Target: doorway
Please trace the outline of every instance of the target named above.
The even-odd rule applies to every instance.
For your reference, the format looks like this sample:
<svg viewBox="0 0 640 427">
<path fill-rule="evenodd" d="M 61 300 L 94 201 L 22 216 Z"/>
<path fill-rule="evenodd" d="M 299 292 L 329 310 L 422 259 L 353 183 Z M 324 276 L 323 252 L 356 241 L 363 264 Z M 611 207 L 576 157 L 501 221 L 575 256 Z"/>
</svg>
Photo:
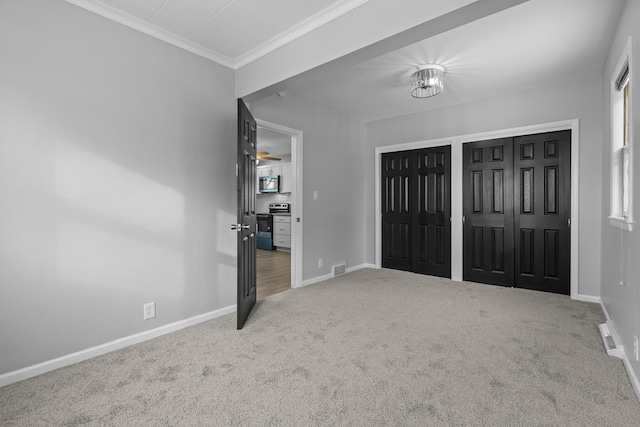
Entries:
<svg viewBox="0 0 640 427">
<path fill-rule="evenodd" d="M 263 214 L 262 220 L 265 221 L 268 214 L 271 228 L 268 241 L 264 240 L 257 252 L 257 265 L 258 299 L 301 286 L 302 282 L 302 153 L 303 132 L 295 129 L 262 120 L 257 118 L 257 152 L 267 152 L 260 156 L 257 169 L 258 189 L 260 188 L 259 180 L 261 175 L 278 177 L 278 191 L 256 192 L 256 205 L 259 214 Z"/>
</svg>

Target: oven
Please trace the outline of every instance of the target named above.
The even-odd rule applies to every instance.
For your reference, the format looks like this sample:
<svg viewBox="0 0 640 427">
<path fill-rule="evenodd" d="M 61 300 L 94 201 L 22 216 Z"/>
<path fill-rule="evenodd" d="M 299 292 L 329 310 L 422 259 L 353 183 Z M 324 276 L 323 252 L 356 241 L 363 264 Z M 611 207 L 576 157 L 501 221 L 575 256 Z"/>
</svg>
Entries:
<svg viewBox="0 0 640 427">
<path fill-rule="evenodd" d="M 268 213 L 258 213 L 257 216 L 258 231 L 257 234 L 257 248 L 262 249 L 269 250 L 273 250 L 273 241 L 272 237 L 273 223 L 273 218 L 272 214 Z"/>
<path fill-rule="evenodd" d="M 274 213 L 290 213 L 290 204 L 288 203 L 270 203 L 269 206 L 269 212 L 273 214 Z"/>
</svg>

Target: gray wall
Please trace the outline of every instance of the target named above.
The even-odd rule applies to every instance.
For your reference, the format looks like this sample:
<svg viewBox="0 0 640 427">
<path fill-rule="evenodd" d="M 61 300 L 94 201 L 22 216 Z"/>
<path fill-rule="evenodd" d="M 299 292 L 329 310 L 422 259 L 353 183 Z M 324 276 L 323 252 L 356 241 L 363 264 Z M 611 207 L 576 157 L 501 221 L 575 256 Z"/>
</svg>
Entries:
<svg viewBox="0 0 640 427">
<path fill-rule="evenodd" d="M 594 76 L 535 89 L 424 112 L 367 123 L 366 164 L 366 212 L 367 262 L 374 263 L 374 179 L 374 154 L 375 147 L 476 133 L 574 119 L 580 119 L 580 211 L 579 294 L 598 297 L 600 293 L 600 233 L 601 169 L 600 148 L 602 144 L 601 131 L 601 107 L 602 99 L 600 77 Z"/>
<path fill-rule="evenodd" d="M 602 172 L 601 176 L 603 193 L 601 210 L 602 242 L 602 273 L 601 277 L 602 287 L 601 299 L 608 313 L 611 317 L 622 340 L 624 348 L 636 374 L 640 374 L 640 364 L 633 358 L 633 336 L 640 336 L 640 240 L 638 219 L 640 215 L 640 150 L 638 145 L 640 132 L 640 36 L 640 0 L 629 0 L 622 14 L 621 21 L 610 50 L 609 57 L 604 68 L 602 80 L 603 94 L 603 142 L 599 153 L 602 157 Z M 610 96 L 611 78 L 628 37 L 633 36 L 631 72 L 633 73 L 631 87 L 633 135 L 632 133 L 633 161 L 635 168 L 633 183 L 633 210 L 636 223 L 632 232 L 624 231 L 614 227 L 609 223 L 610 197 L 611 154 L 610 149 L 611 129 L 611 100 Z M 620 286 L 619 282 L 624 282 L 626 286 Z"/>
<path fill-rule="evenodd" d="M 332 264 L 346 262 L 348 268 L 365 263 L 364 245 L 365 241 L 363 217 L 364 208 L 364 143 L 365 123 L 343 114 L 288 91 L 286 97 L 273 96 L 251 103 L 250 110 L 256 118 L 303 131 L 303 281 L 330 273 Z M 313 200 L 313 190 L 318 190 L 318 200 Z M 318 258 L 323 258 L 323 267 L 318 269 Z"/>
<path fill-rule="evenodd" d="M 236 212 L 234 72 L 63 1 L 1 0 L 0 5 L 0 296 L 0 374 L 156 327 L 235 304 L 236 266 L 235 235 L 228 230 Z M 157 318 L 146 322 L 142 320 L 144 302 L 157 302 Z"/>
</svg>

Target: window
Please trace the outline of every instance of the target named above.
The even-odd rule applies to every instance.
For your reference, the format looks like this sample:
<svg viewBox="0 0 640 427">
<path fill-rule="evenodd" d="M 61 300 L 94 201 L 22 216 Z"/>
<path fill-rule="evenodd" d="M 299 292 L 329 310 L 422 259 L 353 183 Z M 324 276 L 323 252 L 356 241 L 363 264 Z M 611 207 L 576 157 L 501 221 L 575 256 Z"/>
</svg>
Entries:
<svg viewBox="0 0 640 427">
<path fill-rule="evenodd" d="M 611 154 L 611 200 L 610 221 L 612 225 L 630 231 L 632 222 L 632 173 L 633 169 L 632 158 L 632 126 L 630 110 L 631 106 L 631 70 L 630 65 L 631 39 L 629 39 L 613 75 L 612 87 Z"/>
<path fill-rule="evenodd" d="M 621 210 L 623 219 L 629 220 L 629 153 L 630 149 L 629 138 L 629 116 L 628 112 L 629 106 L 628 100 L 629 96 L 629 65 L 627 60 L 619 77 L 616 90 L 621 93 L 622 101 L 622 111 L 620 112 L 621 118 L 619 125 L 623 128 L 621 129 L 622 137 L 621 158 L 622 188 L 622 203 Z"/>
<path fill-rule="evenodd" d="M 628 63 L 626 68 L 627 72 L 627 76 L 626 81 L 623 85 L 623 110 L 624 108 L 623 117 L 623 144 L 625 147 L 629 145 L 629 88 L 628 67 Z"/>
</svg>

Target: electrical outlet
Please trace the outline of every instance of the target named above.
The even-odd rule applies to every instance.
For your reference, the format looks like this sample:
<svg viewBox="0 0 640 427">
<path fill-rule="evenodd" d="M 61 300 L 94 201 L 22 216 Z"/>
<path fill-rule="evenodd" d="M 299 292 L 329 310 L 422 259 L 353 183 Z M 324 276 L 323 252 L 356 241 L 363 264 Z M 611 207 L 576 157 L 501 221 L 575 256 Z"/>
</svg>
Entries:
<svg viewBox="0 0 640 427">
<path fill-rule="evenodd" d="M 151 319 L 156 317 L 156 309 L 155 302 L 151 302 L 151 303 L 144 304 L 144 315 L 143 319 L 146 320 Z"/>
<path fill-rule="evenodd" d="M 318 192 L 319 191 L 315 190 L 313 192 L 313 200 L 318 200 Z"/>
<path fill-rule="evenodd" d="M 638 340 L 637 336 L 634 335 L 634 355 L 635 361 L 640 361 L 639 358 L 639 353 Z"/>
<path fill-rule="evenodd" d="M 323 260 L 324 259 L 320 258 L 318 260 L 318 268 L 322 268 L 323 266 Z"/>
</svg>

